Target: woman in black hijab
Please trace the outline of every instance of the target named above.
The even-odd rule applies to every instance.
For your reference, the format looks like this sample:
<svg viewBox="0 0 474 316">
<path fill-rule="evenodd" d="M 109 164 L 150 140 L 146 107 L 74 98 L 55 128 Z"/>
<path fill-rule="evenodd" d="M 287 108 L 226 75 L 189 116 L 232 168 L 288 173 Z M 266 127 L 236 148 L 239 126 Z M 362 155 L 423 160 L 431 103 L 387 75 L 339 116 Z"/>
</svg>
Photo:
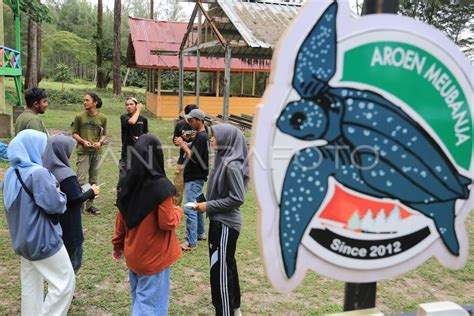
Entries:
<svg viewBox="0 0 474 316">
<path fill-rule="evenodd" d="M 114 246 L 113 255 L 115 261 L 119 263 L 123 256 L 129 269 L 132 303 L 132 315 L 148 314 L 153 315 L 166 315 L 169 302 L 170 280 L 170 267 L 181 255 L 181 251 L 175 231 L 183 216 L 180 208 L 173 205 L 173 199 L 176 191 L 172 183 L 167 179 L 164 169 L 164 163 L 162 147 L 160 142 L 155 136 L 147 134 L 139 137 L 130 156 L 130 168 L 126 169 L 125 176 L 119 180 L 117 191 L 117 205 L 119 209 L 116 222 L 116 228 L 112 242 Z"/>
<path fill-rule="evenodd" d="M 65 193 L 67 197 L 67 208 L 65 213 L 60 216 L 59 220 L 63 233 L 62 238 L 72 264 L 75 273 L 77 274 L 82 264 L 84 235 L 83 235 L 81 211 L 83 203 L 87 200 L 92 199 L 100 192 L 100 188 L 94 184 L 86 192 L 82 192 L 81 187 L 77 179 L 77 175 L 72 169 L 69 163 L 70 158 L 76 143 L 72 138 L 65 135 L 58 134 L 49 138 L 46 149 L 43 154 L 43 166 L 49 170 L 55 177 L 59 183 L 61 192 Z"/>
</svg>

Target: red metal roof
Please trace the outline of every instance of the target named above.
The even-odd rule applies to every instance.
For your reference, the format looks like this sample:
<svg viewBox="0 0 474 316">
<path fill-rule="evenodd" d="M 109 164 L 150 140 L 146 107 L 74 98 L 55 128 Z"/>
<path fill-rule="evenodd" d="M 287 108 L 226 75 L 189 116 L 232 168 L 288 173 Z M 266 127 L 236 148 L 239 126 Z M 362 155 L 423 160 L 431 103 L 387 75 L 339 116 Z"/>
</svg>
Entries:
<svg viewBox="0 0 474 316">
<path fill-rule="evenodd" d="M 159 55 L 151 54 L 151 51 L 179 52 L 181 41 L 186 31 L 188 22 L 177 22 L 159 21 L 141 18 L 129 17 L 130 35 L 127 60 L 129 67 L 142 68 L 179 69 L 179 59 L 178 55 L 173 56 L 167 55 Z M 232 59 L 231 64 L 232 71 L 270 71 L 270 60 L 254 60 Z M 203 71 L 224 71 L 224 58 L 204 57 L 200 57 L 200 69 Z M 196 70 L 196 57 L 192 56 L 185 56 L 184 63 L 185 70 Z"/>
</svg>

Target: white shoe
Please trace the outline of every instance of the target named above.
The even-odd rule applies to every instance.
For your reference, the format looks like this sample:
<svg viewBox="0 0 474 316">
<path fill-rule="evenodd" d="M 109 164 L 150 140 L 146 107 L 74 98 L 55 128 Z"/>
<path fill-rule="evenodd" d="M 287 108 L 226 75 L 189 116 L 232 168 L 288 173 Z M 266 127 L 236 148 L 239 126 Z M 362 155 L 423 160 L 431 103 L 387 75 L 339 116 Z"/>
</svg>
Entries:
<svg viewBox="0 0 474 316">
<path fill-rule="evenodd" d="M 234 315 L 237 316 L 241 316 L 242 314 L 240 310 L 240 308 L 236 308 L 238 309 L 234 309 Z"/>
</svg>

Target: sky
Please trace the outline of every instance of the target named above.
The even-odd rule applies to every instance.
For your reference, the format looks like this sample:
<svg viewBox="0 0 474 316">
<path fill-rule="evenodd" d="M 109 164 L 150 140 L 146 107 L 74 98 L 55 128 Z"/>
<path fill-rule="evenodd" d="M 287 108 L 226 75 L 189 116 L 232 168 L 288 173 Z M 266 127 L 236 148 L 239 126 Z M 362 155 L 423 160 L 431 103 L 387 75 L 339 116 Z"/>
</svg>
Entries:
<svg viewBox="0 0 474 316">
<path fill-rule="evenodd" d="M 103 0 L 103 3 L 104 7 L 107 7 L 111 10 L 113 10 L 114 4 L 114 0 Z M 193 7 L 194 9 L 194 4 L 192 3 L 182 3 L 183 6 L 187 7 L 185 11 L 189 11 L 189 15 L 191 15 L 192 11 Z M 169 1 L 165 0 L 155 0 L 155 6 L 157 6 L 161 3 L 166 3 Z M 349 0 L 351 4 L 351 6 L 355 7 L 356 0 Z M 87 0 L 91 3 L 96 4 L 97 2 L 97 0 Z M 145 1 L 150 1 L 148 0 L 142 0 Z M 363 0 L 359 1 L 362 2 L 362 1 Z"/>
</svg>

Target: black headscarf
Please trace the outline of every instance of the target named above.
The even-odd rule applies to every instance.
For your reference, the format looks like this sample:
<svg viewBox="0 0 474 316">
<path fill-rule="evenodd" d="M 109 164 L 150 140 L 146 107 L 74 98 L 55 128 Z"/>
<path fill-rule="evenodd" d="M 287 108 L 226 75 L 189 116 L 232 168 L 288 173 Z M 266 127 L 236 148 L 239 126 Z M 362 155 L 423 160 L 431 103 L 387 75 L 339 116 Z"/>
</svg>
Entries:
<svg viewBox="0 0 474 316">
<path fill-rule="evenodd" d="M 128 228 L 131 229 L 138 225 L 151 211 L 156 210 L 162 202 L 176 194 L 176 190 L 173 184 L 167 179 L 164 168 L 163 150 L 160 142 L 155 136 L 148 134 L 140 136 L 134 147 L 132 153 L 129 158 L 129 169 L 127 165 L 125 176 L 119 180 L 117 191 L 117 205 Z"/>
</svg>

